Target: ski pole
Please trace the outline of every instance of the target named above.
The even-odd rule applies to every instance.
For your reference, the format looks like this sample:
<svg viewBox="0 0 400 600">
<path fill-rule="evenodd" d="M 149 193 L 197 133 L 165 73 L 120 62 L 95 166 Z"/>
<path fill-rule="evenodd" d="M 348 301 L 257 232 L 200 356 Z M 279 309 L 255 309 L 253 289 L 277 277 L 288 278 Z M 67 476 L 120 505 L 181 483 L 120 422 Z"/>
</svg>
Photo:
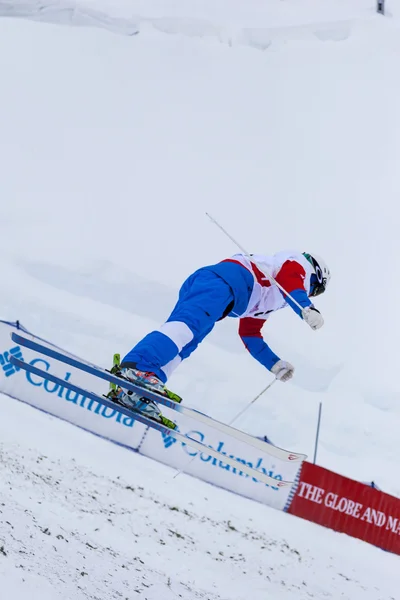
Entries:
<svg viewBox="0 0 400 600">
<path fill-rule="evenodd" d="M 271 388 L 271 387 L 277 380 L 276 378 L 273 380 L 248 404 L 229 422 L 229 425 L 231 425 L 251 407 L 267 390 Z"/>
<path fill-rule="evenodd" d="M 252 400 L 228 423 L 231 425 L 251 406 L 278 380 L 276 378 L 271 382 Z M 180 474 L 184 472 L 194 460 L 196 455 L 189 460 L 185 466 L 177 471 L 173 477 L 173 479 L 177 478 Z"/>
<path fill-rule="evenodd" d="M 226 230 L 218 221 L 207 212 L 205 213 L 214 224 L 234 243 L 249 260 L 255 264 L 266 277 L 268 279 L 278 287 L 286 296 L 290 298 L 293 303 L 299 308 L 301 312 L 304 310 L 304 307 L 299 304 L 293 297 L 290 293 L 287 292 L 265 268 L 265 266 L 255 260 Z"/>
</svg>

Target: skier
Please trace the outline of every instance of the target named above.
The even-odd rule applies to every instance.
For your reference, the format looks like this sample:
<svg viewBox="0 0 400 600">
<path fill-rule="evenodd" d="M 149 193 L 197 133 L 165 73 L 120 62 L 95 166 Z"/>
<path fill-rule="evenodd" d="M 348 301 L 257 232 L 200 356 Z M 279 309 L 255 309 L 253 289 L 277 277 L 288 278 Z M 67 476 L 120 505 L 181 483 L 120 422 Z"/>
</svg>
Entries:
<svg viewBox="0 0 400 600">
<path fill-rule="evenodd" d="M 293 251 L 284 251 L 271 256 L 237 254 L 214 265 L 201 268 L 191 275 L 182 285 L 177 303 L 167 321 L 158 329 L 145 336 L 125 357 L 115 372 L 127 379 L 142 386 L 167 396 L 180 403 L 181 398 L 166 388 L 165 384 L 172 372 L 182 360 L 188 357 L 211 331 L 216 322 L 226 317 L 239 318 L 239 335 L 250 354 L 282 382 L 290 380 L 294 373 L 294 366 L 277 356 L 262 338 L 261 330 L 270 313 L 289 306 L 315 331 L 324 324 L 323 317 L 310 300 L 324 292 L 330 280 L 330 272 L 324 261 L 315 255 Z M 174 428 L 173 423 L 164 417 L 156 403 L 122 388 L 118 388 L 108 394 L 114 401 Z M 263 267 L 285 291 L 285 293 L 263 273 Z"/>
</svg>

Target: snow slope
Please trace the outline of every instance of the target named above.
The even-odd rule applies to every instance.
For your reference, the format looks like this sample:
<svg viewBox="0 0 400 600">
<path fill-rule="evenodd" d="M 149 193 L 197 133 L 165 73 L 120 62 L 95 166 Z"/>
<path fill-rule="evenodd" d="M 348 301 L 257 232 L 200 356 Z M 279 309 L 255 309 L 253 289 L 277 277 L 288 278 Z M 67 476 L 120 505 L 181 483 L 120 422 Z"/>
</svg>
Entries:
<svg viewBox="0 0 400 600">
<path fill-rule="evenodd" d="M 0 422 L 0 473 L 2 482 L 0 524 L 0 577 L 3 598 L 42 600 L 115 599 L 170 600 L 181 598 L 188 600 L 266 600 L 338 599 L 393 600 L 397 597 L 397 557 L 356 540 L 233 495 L 185 476 L 172 480 L 173 470 L 88 434 L 70 425 L 2 396 L 2 418 Z"/>
<path fill-rule="evenodd" d="M 397 221 L 399 120 L 397 96 L 399 87 L 397 21 L 372 16 L 366 23 L 360 18 L 345 41 L 297 40 L 264 52 L 238 44 L 231 47 L 209 39 L 162 35 L 150 27 L 134 37 L 116 35 L 100 29 L 59 27 L 8 18 L 0 22 L 0 60 L 5 93 L 1 98 L 2 219 L 0 224 L 3 277 L 7 284 L 0 301 L 3 317 L 19 318 L 28 328 L 104 365 L 114 350 L 127 351 L 136 340 L 168 315 L 182 280 L 195 268 L 230 255 L 237 249 L 203 215 L 207 208 L 250 250 L 272 252 L 288 246 L 316 250 L 330 263 L 334 277 L 328 294 L 316 303 L 326 316 L 326 327 L 315 334 L 289 311 L 274 316 L 265 331 L 274 349 L 298 367 L 298 380 L 312 388 L 322 369 L 342 368 L 328 391 L 308 393 L 294 386 L 277 386 L 244 418 L 243 427 L 257 434 L 267 433 L 276 443 L 312 454 L 318 402 L 324 405 L 319 459 L 324 465 L 361 480 L 375 480 L 386 490 L 399 495 L 400 486 L 393 476 L 398 464 L 397 435 L 400 423 L 399 388 L 394 376 L 400 324 L 396 318 L 398 290 L 392 257 L 398 253 Z M 171 386 L 217 417 L 229 419 L 264 386 L 270 376 L 245 353 L 236 334 L 235 321 L 220 323 L 209 340 L 171 380 Z M 345 18 L 338 8 L 335 19 Z M 132 4 L 133 14 L 141 7 Z"/>
<path fill-rule="evenodd" d="M 0 2 L 0 13 L 40 11 L 40 17 L 56 20 L 56 8 L 65 7 L 62 20 L 78 22 L 90 10 L 91 22 L 113 29 L 63 27 L 18 19 L 0 19 L 0 67 L 3 93 L 0 97 L 2 318 L 20 319 L 27 328 L 76 353 L 106 366 L 114 350 L 123 353 L 151 328 L 167 317 L 181 282 L 193 270 L 237 251 L 204 216 L 205 209 L 215 215 L 252 252 L 273 252 L 290 246 L 318 252 L 330 263 L 334 277 L 328 294 L 318 301 L 327 325 L 317 333 L 310 331 L 289 311 L 274 316 L 264 331 L 276 352 L 297 365 L 297 385 L 276 386 L 243 418 L 242 427 L 255 434 L 266 434 L 276 443 L 312 455 L 318 402 L 324 402 L 319 463 L 362 481 L 374 479 L 385 491 L 400 495 L 398 478 L 399 385 L 395 375 L 400 324 L 397 318 L 398 279 L 395 258 L 400 251 L 397 229 L 399 180 L 399 43 L 397 20 L 374 15 L 372 3 L 271 2 L 266 12 L 260 2 Z M 287 589 L 277 581 L 300 586 L 302 576 L 314 597 L 395 598 L 393 577 L 395 557 L 183 478 L 173 485 L 159 485 L 167 470 L 3 398 L 3 467 L 11 483 L 1 530 L 9 566 L 20 551 L 34 552 L 26 545 L 25 526 L 38 535 L 33 516 L 45 528 L 63 522 L 75 550 L 50 536 L 40 538 L 40 550 L 25 563 L 30 588 L 56 598 L 56 584 L 61 576 L 73 597 L 103 597 L 105 588 L 97 589 L 100 569 L 110 569 L 107 546 L 127 560 L 131 555 L 126 536 L 117 533 L 139 523 L 126 513 L 113 531 L 108 521 L 111 497 L 119 511 L 130 511 L 132 501 L 115 483 L 118 470 L 126 485 L 139 479 L 145 501 L 135 492 L 134 503 L 162 522 L 157 502 L 174 505 L 177 497 L 188 512 L 193 501 L 193 541 L 205 530 L 202 545 L 192 556 L 186 546 L 159 546 L 149 536 L 150 529 L 132 530 L 149 540 L 145 562 L 153 584 L 183 596 L 227 599 L 247 597 L 248 573 L 259 583 L 259 597 L 298 598 L 309 596 L 296 588 Z M 169 382 L 188 402 L 227 421 L 264 387 L 270 376 L 245 353 L 236 334 L 235 321 L 220 323 L 211 336 Z M 67 570 L 88 568 L 78 552 L 84 552 L 87 494 L 78 504 L 79 491 L 101 488 L 100 512 L 93 497 L 94 518 L 114 543 L 90 537 L 90 545 L 102 544 L 91 563 L 93 584 L 82 575 L 80 592 Z M 260 548 L 249 547 L 244 535 L 257 530 L 282 551 L 282 565 L 272 552 L 267 561 L 279 575 L 264 572 Z M 223 559 L 196 567 L 207 552 L 224 551 L 227 535 L 247 565 L 240 577 L 238 568 Z M 191 556 L 194 571 L 186 579 L 170 564 L 173 548 Z M 60 557 L 51 562 L 54 575 L 43 583 L 41 566 L 53 542 Z M 223 530 L 227 498 L 241 534 Z M 32 462 L 42 478 L 60 472 L 59 485 L 35 485 Z M 190 527 L 180 512 L 167 510 L 173 527 Z M 110 597 L 122 592 L 119 561 Z M 284 546 L 282 529 L 290 546 L 306 556 L 299 567 L 297 555 Z M 13 542 L 4 526 L 21 523 Z M 340 370 L 328 389 L 323 389 L 324 376 Z M 208 501 L 197 501 L 193 490 L 205 490 Z M 22 586 L 20 572 L 11 573 L 15 585 Z"/>
</svg>

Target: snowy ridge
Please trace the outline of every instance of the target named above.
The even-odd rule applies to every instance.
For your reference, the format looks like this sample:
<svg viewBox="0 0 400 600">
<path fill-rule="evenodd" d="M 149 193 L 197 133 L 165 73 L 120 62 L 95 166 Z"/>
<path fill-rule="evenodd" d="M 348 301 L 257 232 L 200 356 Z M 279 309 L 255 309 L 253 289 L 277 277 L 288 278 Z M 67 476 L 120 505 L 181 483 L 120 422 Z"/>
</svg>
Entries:
<svg viewBox="0 0 400 600">
<path fill-rule="evenodd" d="M 45 22 L 76 26 L 95 26 L 123 35 L 134 35 L 149 28 L 162 33 L 172 35 L 181 35 L 191 38 L 198 38 L 207 41 L 217 41 L 228 46 L 237 45 L 247 46 L 264 51 L 272 45 L 277 46 L 291 42 L 343 41 L 350 36 L 356 24 L 354 19 L 350 19 L 307 24 L 297 24 L 289 26 L 263 26 L 245 27 L 214 22 L 202 17 L 178 16 L 149 16 L 136 14 L 124 17 L 113 17 L 89 4 L 83 4 L 68 0 L 49 1 L 45 0 L 19 0 L 19 2 L 0 0 L 0 14 L 6 16 L 23 17 Z"/>
<path fill-rule="evenodd" d="M 115 18 L 98 10 L 87 8 L 82 8 L 74 2 L 67 1 L 57 2 L 37 1 L 21 1 L 17 2 L 4 0 L 0 0 L 0 15 L 5 16 L 28 18 L 34 20 L 72 26 L 93 26 L 103 28 L 116 33 L 130 36 L 139 33 L 138 21 L 135 19 L 130 20 Z"/>
</svg>

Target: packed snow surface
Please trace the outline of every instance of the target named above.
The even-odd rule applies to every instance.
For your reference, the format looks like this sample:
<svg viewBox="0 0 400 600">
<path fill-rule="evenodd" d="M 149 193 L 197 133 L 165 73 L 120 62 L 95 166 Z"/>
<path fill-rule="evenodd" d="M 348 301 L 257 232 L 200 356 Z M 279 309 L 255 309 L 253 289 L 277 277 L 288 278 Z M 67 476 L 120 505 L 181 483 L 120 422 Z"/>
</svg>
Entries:
<svg viewBox="0 0 400 600">
<path fill-rule="evenodd" d="M 0 500 L 0 577 L 3 598 L 39 600 L 115 599 L 172 600 L 179 598 L 187 600 L 266 600 L 347 599 L 396 600 L 398 557 L 361 542 L 232 494 L 186 476 L 173 479 L 174 472 L 169 468 L 112 444 L 6 397 L 0 396 L 3 417 L 0 422 L 0 474 L 2 482 Z"/>
</svg>

